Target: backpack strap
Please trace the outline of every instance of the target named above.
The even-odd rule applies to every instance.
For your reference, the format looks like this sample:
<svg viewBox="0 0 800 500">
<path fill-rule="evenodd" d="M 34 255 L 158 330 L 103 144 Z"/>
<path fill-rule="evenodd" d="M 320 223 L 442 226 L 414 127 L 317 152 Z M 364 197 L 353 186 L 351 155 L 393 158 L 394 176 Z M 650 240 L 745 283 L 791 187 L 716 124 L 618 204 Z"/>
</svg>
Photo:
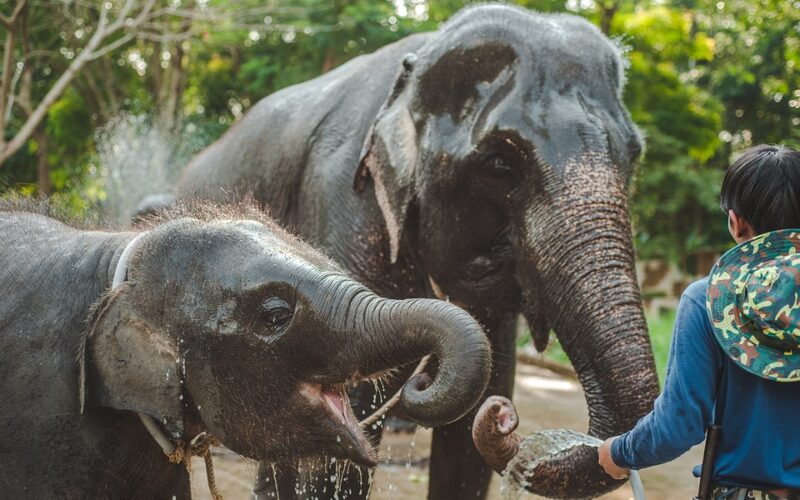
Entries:
<svg viewBox="0 0 800 500">
<path fill-rule="evenodd" d="M 712 488 L 712 476 L 713 472 L 722 431 L 722 410 L 724 406 L 727 387 L 727 366 L 728 362 L 723 352 L 722 355 L 722 368 L 716 384 L 716 393 L 713 418 L 712 423 L 707 430 L 698 494 L 694 499 L 705 500 L 710 500 Z"/>
<path fill-rule="evenodd" d="M 722 409 L 724 408 L 727 392 L 727 387 L 728 383 L 727 376 L 727 367 L 730 361 L 727 358 L 724 352 L 722 352 L 722 359 L 721 357 L 722 365 L 720 375 L 717 381 L 716 388 L 716 395 L 714 409 L 713 424 L 721 426 L 722 416 Z"/>
</svg>

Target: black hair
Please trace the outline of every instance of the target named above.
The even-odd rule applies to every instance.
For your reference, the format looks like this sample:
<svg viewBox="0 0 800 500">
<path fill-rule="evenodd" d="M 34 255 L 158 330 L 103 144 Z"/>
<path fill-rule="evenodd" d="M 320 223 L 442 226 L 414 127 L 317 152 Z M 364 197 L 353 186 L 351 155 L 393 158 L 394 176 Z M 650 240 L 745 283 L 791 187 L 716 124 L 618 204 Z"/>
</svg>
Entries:
<svg viewBox="0 0 800 500">
<path fill-rule="evenodd" d="M 765 144 L 752 147 L 744 151 L 728 168 L 722 183 L 720 204 L 723 211 L 727 213 L 731 209 L 750 224 L 757 234 L 788 228 L 800 228 L 800 152 L 789 147 Z"/>
</svg>

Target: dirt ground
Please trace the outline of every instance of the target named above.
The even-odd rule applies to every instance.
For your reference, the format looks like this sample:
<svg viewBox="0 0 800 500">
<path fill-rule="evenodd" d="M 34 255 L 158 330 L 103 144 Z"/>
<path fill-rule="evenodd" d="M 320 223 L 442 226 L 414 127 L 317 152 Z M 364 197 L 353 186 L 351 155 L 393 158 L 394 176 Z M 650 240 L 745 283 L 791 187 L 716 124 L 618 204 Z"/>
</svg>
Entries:
<svg viewBox="0 0 800 500">
<path fill-rule="evenodd" d="M 584 398 L 578 383 L 539 368 L 518 364 L 514 401 L 521 418 L 519 432 L 523 435 L 547 428 L 567 428 L 582 431 L 588 429 L 588 415 Z M 371 500 L 405 500 L 425 498 L 428 480 L 427 463 L 431 439 L 431 430 L 420 429 L 414 434 L 385 434 L 381 448 L 382 461 L 377 470 L 371 492 Z M 684 500 L 696 494 L 698 481 L 691 476 L 691 468 L 702 460 L 702 445 L 698 445 L 685 455 L 672 463 L 646 470 L 641 473 L 648 500 Z M 254 463 L 224 451 L 215 455 L 214 463 L 218 487 L 226 500 L 246 499 L 250 497 L 250 489 L 257 468 Z M 194 499 L 210 499 L 202 460 L 195 458 L 193 462 L 192 491 Z M 601 498 L 616 500 L 632 499 L 631 489 L 627 485 Z M 496 474 L 492 481 L 489 498 L 495 500 L 503 498 L 500 490 L 501 478 Z M 525 498 L 537 498 L 531 494 Z"/>
</svg>

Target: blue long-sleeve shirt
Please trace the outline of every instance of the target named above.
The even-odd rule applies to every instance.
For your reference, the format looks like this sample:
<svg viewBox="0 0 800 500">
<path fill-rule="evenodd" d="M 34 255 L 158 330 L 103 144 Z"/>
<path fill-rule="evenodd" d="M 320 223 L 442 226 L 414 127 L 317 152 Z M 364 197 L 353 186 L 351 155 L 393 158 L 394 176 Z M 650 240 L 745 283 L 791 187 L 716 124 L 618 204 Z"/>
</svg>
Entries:
<svg viewBox="0 0 800 500">
<path fill-rule="evenodd" d="M 714 482 L 721 485 L 757 488 L 787 488 L 800 489 L 800 382 L 782 383 L 763 379 L 747 372 L 728 359 L 715 339 L 705 306 L 708 278 L 690 284 L 681 298 L 675 321 L 664 389 L 655 402 L 653 411 L 639 420 L 635 427 L 615 440 L 611 447 L 611 456 L 618 466 L 635 469 L 653 466 L 673 460 L 704 440 L 706 428 L 712 421 L 720 376 L 724 373 L 725 379 L 721 422 L 722 433 L 713 475 Z"/>
</svg>

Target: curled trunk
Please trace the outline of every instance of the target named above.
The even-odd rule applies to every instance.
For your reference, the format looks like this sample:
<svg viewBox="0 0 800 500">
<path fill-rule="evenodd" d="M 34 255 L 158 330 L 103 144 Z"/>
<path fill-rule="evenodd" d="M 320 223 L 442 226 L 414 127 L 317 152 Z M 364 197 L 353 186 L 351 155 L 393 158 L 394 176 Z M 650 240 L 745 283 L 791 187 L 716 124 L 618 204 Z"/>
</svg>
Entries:
<svg viewBox="0 0 800 500">
<path fill-rule="evenodd" d="M 489 343 L 479 324 L 463 309 L 443 301 L 424 299 L 395 300 L 382 298 L 357 285 L 350 284 L 350 293 L 330 293 L 326 295 L 342 297 L 332 308 L 346 309 L 334 331 L 331 341 L 344 346 L 339 357 L 327 362 L 326 377 L 338 378 L 356 373 L 366 376 L 416 361 L 428 354 L 433 354 L 438 360 L 438 369 L 432 381 L 425 373 L 410 378 L 403 387 L 400 402 L 406 415 L 425 426 L 441 426 L 459 419 L 477 404 L 488 383 L 491 369 L 491 353 Z"/>
</svg>

